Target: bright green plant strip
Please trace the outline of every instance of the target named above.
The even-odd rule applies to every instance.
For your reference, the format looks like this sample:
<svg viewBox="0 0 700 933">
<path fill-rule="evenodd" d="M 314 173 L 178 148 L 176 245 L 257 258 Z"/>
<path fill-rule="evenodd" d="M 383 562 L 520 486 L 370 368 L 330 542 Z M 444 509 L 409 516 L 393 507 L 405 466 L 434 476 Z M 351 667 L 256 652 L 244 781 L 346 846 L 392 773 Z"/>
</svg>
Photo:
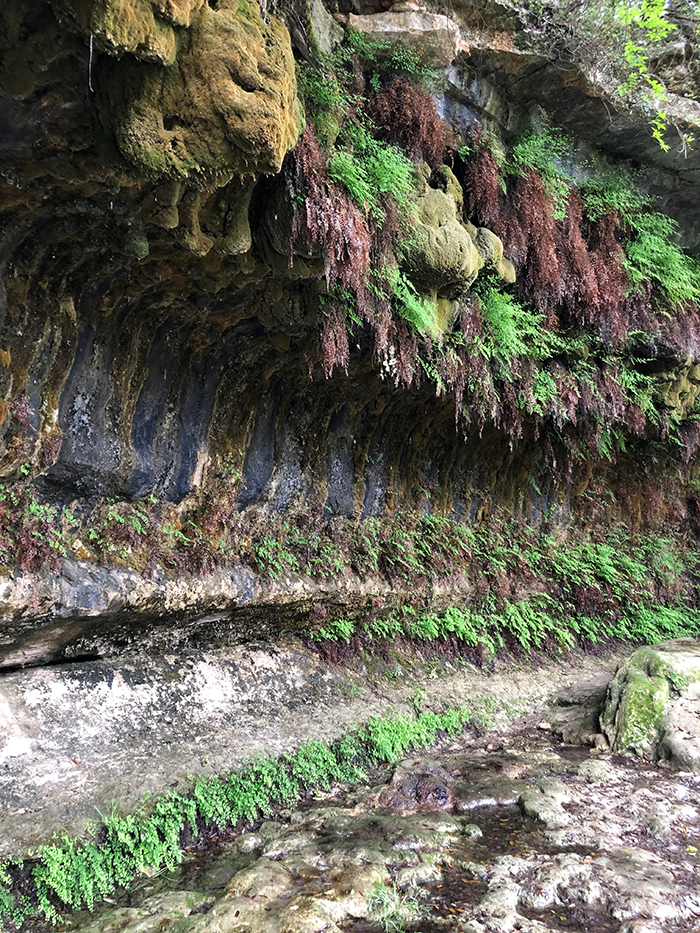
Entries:
<svg viewBox="0 0 700 933">
<path fill-rule="evenodd" d="M 477 648 L 493 655 L 500 649 L 518 649 L 527 654 L 537 649 L 560 650 L 601 643 L 613 639 L 650 644 L 677 637 L 700 637 L 700 612 L 694 596 L 695 557 L 678 549 L 672 540 L 653 535 L 633 541 L 618 533 L 599 541 L 584 541 L 562 548 L 545 536 L 503 537 L 474 533 L 471 546 L 484 585 L 484 594 L 442 613 L 415 609 L 407 604 L 382 616 L 355 624 L 347 618 L 335 619 L 311 635 L 316 642 L 329 641 L 348 644 L 356 635 L 370 651 L 373 640 L 402 638 L 410 642 L 439 646 L 455 641 L 465 649 Z M 511 578 L 536 577 L 541 592 L 515 600 L 503 596 Z"/>
<path fill-rule="evenodd" d="M 110 816 L 90 827 L 86 837 L 64 839 L 44 846 L 28 857 L 24 867 L 19 860 L 0 865 L 0 921 L 10 921 L 18 926 L 30 916 L 40 915 L 55 923 L 66 909 L 91 908 L 120 887 L 125 887 L 146 870 L 172 869 L 184 859 L 182 845 L 183 833 L 195 835 L 206 826 L 224 827 L 249 822 L 273 813 L 276 807 L 293 805 L 308 791 L 329 789 L 334 782 L 357 782 L 366 778 L 368 767 L 394 763 L 412 749 L 431 744 L 441 733 L 456 738 L 467 724 L 487 725 L 493 702 L 490 697 L 475 697 L 469 705 L 439 713 L 421 712 L 412 718 L 403 714 L 385 718 L 373 717 L 362 727 L 330 744 L 315 740 L 280 758 L 256 760 L 227 777 L 197 778 L 189 795 L 168 794 L 156 799 L 149 813 Z M 30 870 L 31 893 L 18 894 L 12 884 L 21 868 Z"/>
<path fill-rule="evenodd" d="M 700 638 L 700 610 L 683 606 L 661 606 L 627 605 L 612 618 L 604 613 L 591 616 L 583 614 L 566 616 L 555 600 L 542 596 L 507 603 L 500 608 L 474 609 L 467 607 L 452 607 L 443 614 L 400 615 L 365 625 L 355 625 L 347 619 L 340 619 L 313 634 L 313 640 L 320 642 L 328 640 L 349 643 L 352 637 L 359 636 L 368 644 L 377 638 L 395 638 L 399 635 L 412 642 L 437 643 L 455 639 L 466 647 L 482 647 L 492 654 L 502 648 L 516 645 L 527 654 L 553 645 L 562 649 L 572 649 L 576 644 L 589 645 L 616 639 L 638 643 L 654 644 L 667 639 L 686 637 Z"/>
</svg>

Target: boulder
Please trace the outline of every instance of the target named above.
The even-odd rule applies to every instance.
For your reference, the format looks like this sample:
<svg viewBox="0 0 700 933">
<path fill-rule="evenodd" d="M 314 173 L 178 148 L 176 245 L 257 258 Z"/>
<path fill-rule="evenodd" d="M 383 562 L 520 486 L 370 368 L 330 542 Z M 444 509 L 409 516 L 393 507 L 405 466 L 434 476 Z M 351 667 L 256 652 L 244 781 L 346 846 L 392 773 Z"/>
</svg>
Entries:
<svg viewBox="0 0 700 933">
<path fill-rule="evenodd" d="M 397 764 L 391 782 L 380 795 L 379 801 L 381 805 L 399 811 L 423 808 L 428 809 L 449 809 L 454 802 L 451 790 L 452 779 L 449 773 L 435 761 L 415 759 L 403 761 Z"/>
<path fill-rule="evenodd" d="M 461 189 L 456 197 L 455 177 L 447 166 L 442 166 L 443 171 L 438 175 L 433 174 L 417 201 L 415 212 L 411 222 L 412 232 L 402 243 L 402 267 L 419 291 L 432 293 L 439 298 L 456 299 L 467 290 L 476 278 L 483 262 L 468 231 L 461 222 Z"/>
<path fill-rule="evenodd" d="M 515 282 L 515 268 L 503 255 L 503 244 L 497 235 L 485 228 L 477 228 L 469 222 L 463 222 L 463 195 L 461 186 L 451 169 L 444 164 L 431 171 L 426 166 L 422 169 L 426 184 L 417 200 L 410 233 L 402 242 L 402 267 L 420 293 L 430 293 L 438 299 L 456 300 L 468 290 L 484 266 L 492 267 L 507 283 Z M 450 329 L 455 315 L 446 314 L 442 333 Z"/>
<path fill-rule="evenodd" d="M 549 715 L 552 732 L 568 744 L 605 747 L 608 743 L 600 732 L 600 714 L 604 705 L 610 678 L 609 673 L 603 673 L 584 685 L 573 694 L 569 692 L 565 695 L 558 697 L 554 708 Z"/>
<path fill-rule="evenodd" d="M 639 649 L 620 666 L 609 686 L 601 719 L 601 730 L 607 738 L 613 751 L 630 751 L 684 770 L 700 770 L 700 642 L 688 639 L 678 639 Z"/>
</svg>

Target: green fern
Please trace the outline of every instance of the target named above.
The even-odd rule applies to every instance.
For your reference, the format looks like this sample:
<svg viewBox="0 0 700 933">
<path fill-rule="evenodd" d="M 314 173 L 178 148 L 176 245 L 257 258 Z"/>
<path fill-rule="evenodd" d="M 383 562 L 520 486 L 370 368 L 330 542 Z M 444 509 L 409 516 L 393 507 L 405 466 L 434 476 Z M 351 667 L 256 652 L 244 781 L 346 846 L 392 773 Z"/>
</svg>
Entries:
<svg viewBox="0 0 700 933">
<path fill-rule="evenodd" d="M 638 176 L 630 170 L 602 165 L 595 165 L 590 177 L 578 188 L 586 216 L 594 221 L 611 212 L 617 212 L 624 220 L 644 210 L 650 203 L 650 197 L 641 191 L 637 183 Z"/>
<path fill-rule="evenodd" d="M 553 349 L 553 338 L 544 326 L 544 317 L 541 312 L 529 308 L 518 301 L 511 295 L 491 285 L 486 276 L 476 289 L 480 297 L 485 328 L 480 349 L 494 363 L 498 377 L 512 382 L 516 372 L 518 361 L 526 359 L 539 360 L 547 358 Z"/>
<path fill-rule="evenodd" d="M 399 208 L 407 210 L 415 198 L 417 181 L 413 164 L 401 150 L 394 146 L 376 139 L 372 135 L 369 127 L 359 120 L 355 119 L 347 122 L 335 150 L 329 158 L 329 174 L 332 179 L 345 187 L 351 197 L 361 207 L 372 212 L 380 225 L 384 215 L 381 205 L 381 196 L 389 196 Z"/>
<path fill-rule="evenodd" d="M 700 300 L 700 263 L 688 255 L 673 241 L 678 235 L 678 225 L 676 221 L 658 212 L 630 215 L 627 220 L 632 232 L 626 247 L 626 257 L 624 264 L 632 291 L 648 280 L 655 281 L 674 307 L 681 306 L 688 302 Z"/>
<path fill-rule="evenodd" d="M 504 174 L 515 174 L 524 175 L 527 169 L 532 169 L 538 174 L 554 206 L 553 215 L 555 219 L 564 219 L 571 187 L 575 184 L 575 178 L 569 165 L 571 156 L 572 142 L 570 138 L 559 132 L 545 127 L 538 131 L 534 131 L 521 138 L 511 151 L 504 166 Z"/>
</svg>

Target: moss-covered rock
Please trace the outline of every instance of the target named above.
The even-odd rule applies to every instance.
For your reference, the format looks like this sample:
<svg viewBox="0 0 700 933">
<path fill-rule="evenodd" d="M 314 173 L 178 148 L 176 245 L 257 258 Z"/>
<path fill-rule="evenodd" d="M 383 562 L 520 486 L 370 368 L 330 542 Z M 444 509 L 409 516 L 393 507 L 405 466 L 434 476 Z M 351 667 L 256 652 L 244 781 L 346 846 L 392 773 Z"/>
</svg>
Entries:
<svg viewBox="0 0 700 933">
<path fill-rule="evenodd" d="M 605 704 L 601 717 L 601 729 L 614 751 L 629 751 L 656 759 L 664 758 L 673 763 L 672 749 L 666 739 L 675 729 L 675 716 L 678 710 L 678 700 L 692 700 L 700 697 L 700 643 L 689 639 L 680 639 L 649 647 L 640 648 L 619 669 L 609 685 Z"/>
<path fill-rule="evenodd" d="M 693 407 L 700 393 L 700 366 L 689 359 L 684 361 L 666 361 L 665 365 L 660 363 L 658 373 L 654 375 L 656 394 L 659 403 L 667 412 L 673 412 L 678 418 L 684 418 Z"/>
<path fill-rule="evenodd" d="M 402 263 L 405 272 L 420 291 L 429 292 L 440 298 L 455 299 L 465 292 L 476 278 L 483 263 L 471 237 L 461 222 L 461 204 L 455 200 L 454 186 L 446 173 L 452 174 L 448 167 L 444 166 L 434 188 L 432 176 L 417 201 L 415 216 L 412 220 L 412 235 L 404 240 Z"/>
<path fill-rule="evenodd" d="M 192 12 L 203 6 L 205 0 L 118 0 L 56 0 L 55 7 L 59 14 L 70 19 L 80 31 L 91 36 L 101 50 L 114 55 L 130 53 L 144 60 L 169 65 L 174 62 L 177 54 L 177 38 L 174 25 L 189 26 Z"/>
<path fill-rule="evenodd" d="M 231 176 L 259 172 L 278 173 L 285 154 L 295 145 L 301 123 L 292 50 L 286 25 L 272 16 L 268 24 L 262 20 L 257 2 L 246 0 L 221 0 L 215 9 L 206 4 L 192 16 L 190 28 L 182 33 L 182 46 L 170 67 L 147 64 L 134 58 L 105 63 L 98 78 L 102 120 L 114 134 L 121 153 L 141 171 L 149 175 L 195 179 L 200 185 L 225 183 Z"/>
<path fill-rule="evenodd" d="M 641 755 L 653 753 L 660 737 L 662 720 L 666 710 L 670 694 L 668 682 L 663 676 L 649 676 L 647 672 L 628 667 L 623 678 L 614 683 L 611 689 L 611 702 L 606 708 L 603 718 L 603 730 L 615 750 L 631 750 Z"/>
<path fill-rule="evenodd" d="M 472 235 L 475 246 L 485 265 L 494 268 L 504 281 L 510 284 L 514 283 L 516 279 L 516 273 L 513 264 L 503 254 L 504 250 L 502 242 L 498 236 L 486 228 L 474 228 Z"/>
<path fill-rule="evenodd" d="M 504 258 L 502 241 L 492 231 L 463 222 L 463 194 L 461 185 L 448 165 L 441 165 L 431 172 L 424 166 L 424 175 L 427 182 L 417 202 L 415 216 L 411 218 L 412 233 L 404 240 L 402 263 L 405 272 L 420 291 L 431 293 L 437 299 L 453 300 L 459 298 L 473 283 L 484 265 L 494 268 L 505 281 L 511 283 L 515 281 L 515 270 L 512 264 Z M 446 321 L 451 318 L 442 314 Z"/>
</svg>

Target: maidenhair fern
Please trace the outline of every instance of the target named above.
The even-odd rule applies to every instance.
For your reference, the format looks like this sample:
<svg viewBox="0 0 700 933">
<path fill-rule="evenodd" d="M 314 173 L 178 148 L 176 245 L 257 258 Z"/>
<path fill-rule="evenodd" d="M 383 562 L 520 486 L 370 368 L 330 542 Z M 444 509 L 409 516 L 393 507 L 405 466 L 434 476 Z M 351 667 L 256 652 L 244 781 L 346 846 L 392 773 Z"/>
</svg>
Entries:
<svg viewBox="0 0 700 933">
<path fill-rule="evenodd" d="M 362 160 L 358 159 L 352 151 L 342 150 L 334 152 L 330 157 L 328 165 L 328 174 L 332 181 L 343 185 L 350 197 L 358 206 L 381 216 L 381 212 L 376 193 L 369 182 L 365 165 Z"/>
<path fill-rule="evenodd" d="M 433 86 L 438 79 L 438 72 L 425 64 L 415 50 L 381 37 L 371 35 L 352 29 L 347 32 L 347 47 L 341 47 L 335 54 L 335 61 L 348 65 L 348 54 L 357 56 L 365 68 L 376 69 L 375 73 L 396 73 L 409 76 L 415 81 L 428 87 Z"/>
<path fill-rule="evenodd" d="M 675 220 L 658 212 L 631 214 L 627 219 L 632 232 L 626 247 L 626 258 L 623 263 L 633 290 L 649 279 L 655 281 L 673 306 L 680 306 L 687 302 L 700 301 L 700 263 L 688 255 L 674 242 L 678 235 L 678 225 Z"/>
<path fill-rule="evenodd" d="M 613 212 L 626 219 L 640 212 L 649 205 L 650 197 L 639 188 L 636 175 L 628 169 L 598 165 L 578 190 L 586 215 L 590 220 L 595 221 L 604 215 Z"/>
<path fill-rule="evenodd" d="M 398 314 L 410 323 L 417 332 L 435 338 L 440 337 L 440 330 L 437 319 L 437 312 L 435 300 L 429 297 L 420 295 L 407 277 L 403 273 L 397 272 L 394 282 L 394 303 Z"/>
<path fill-rule="evenodd" d="M 572 142 L 569 137 L 545 127 L 521 138 L 511 151 L 503 169 L 504 175 L 513 174 L 524 175 L 528 169 L 534 170 L 542 180 L 546 192 L 553 202 L 555 219 L 561 220 L 565 217 L 570 188 L 576 183 L 569 164 L 572 146 Z"/>
<path fill-rule="evenodd" d="M 605 168 L 597 171 L 579 190 L 587 216 L 592 220 L 597 220 L 604 215 L 612 212 L 616 213 L 627 235 L 623 265 L 628 277 L 630 290 L 636 290 L 649 280 L 654 281 L 672 305 L 678 307 L 688 302 L 700 300 L 700 265 L 677 245 L 679 230 L 677 222 L 666 215 L 647 210 L 651 199 L 637 187 L 634 174 L 622 169 Z"/>
<path fill-rule="evenodd" d="M 518 301 L 514 296 L 496 287 L 485 286 L 480 289 L 481 306 L 484 323 L 481 348 L 485 355 L 495 363 L 500 377 L 509 381 L 513 379 L 517 368 L 517 361 L 527 359 L 536 360 L 548 357 L 552 344 L 552 337 L 544 326 L 544 316 L 539 312 Z"/>
<path fill-rule="evenodd" d="M 530 410 L 535 414 L 543 415 L 550 411 L 556 411 L 559 394 L 559 388 L 551 372 L 546 369 L 541 369 L 534 378 L 532 385 L 532 395 L 535 403 L 530 402 Z"/>
<path fill-rule="evenodd" d="M 414 166 L 405 154 L 396 147 L 375 139 L 366 126 L 353 120 L 344 130 L 343 137 L 346 148 L 337 148 L 329 155 L 328 176 L 335 182 L 343 185 L 352 199 L 362 208 L 373 213 L 376 222 L 380 224 L 384 217 L 382 196 L 389 196 L 399 208 L 408 209 L 416 194 L 416 179 Z"/>
<path fill-rule="evenodd" d="M 498 534 L 491 528 L 467 531 L 470 556 L 467 562 L 489 585 L 485 592 L 474 593 L 468 603 L 452 607 L 443 613 L 406 606 L 357 623 L 341 622 L 346 645 L 354 634 L 369 651 L 376 639 L 405 639 L 441 653 L 455 649 L 469 656 L 472 649 L 494 653 L 500 648 L 518 648 L 525 652 L 558 646 L 562 648 L 614 638 L 649 643 L 671 637 L 696 637 L 700 631 L 700 610 L 694 605 L 693 582 L 699 559 L 671 537 L 634 537 L 620 530 L 601 538 L 572 541 L 564 549 L 551 536 L 520 528 L 513 523 L 503 526 Z M 511 587 L 514 579 L 521 579 L 524 574 L 538 578 L 545 592 L 514 600 Z M 425 540 L 430 531 L 425 527 L 414 537 Z M 329 640 L 335 641 L 335 633 L 328 626 Z M 435 540 L 427 539 L 435 552 Z"/>
<path fill-rule="evenodd" d="M 612 460 L 649 427 L 680 438 L 676 422 L 659 403 L 658 388 L 644 371 L 645 359 L 662 338 L 681 349 L 693 338 L 692 303 L 700 298 L 700 266 L 676 244 L 678 228 L 673 220 L 649 211 L 649 200 L 630 171 L 587 163 L 573 165 L 574 140 L 547 127 L 521 138 L 502 161 L 485 152 L 487 137 L 476 135 L 463 178 L 466 211 L 475 223 L 497 232 L 518 272 L 515 289 L 483 269 L 472 292 L 451 315 L 434 296 L 421 294 L 402 269 L 402 247 L 411 235 L 410 215 L 421 180 L 413 161 L 441 165 L 448 141 L 429 95 L 397 75 L 420 73 L 421 65 L 412 53 L 396 51 L 387 41 L 351 33 L 346 44 L 333 55 L 321 58 L 322 74 L 302 66 L 302 84 L 310 120 L 325 129 L 320 145 L 307 128 L 296 150 L 296 190 L 304 194 L 303 210 L 296 209 L 294 234 L 308 231 L 306 246 L 321 244 L 327 261 L 327 283 L 346 295 L 322 310 L 322 361 L 327 376 L 336 364 L 347 371 L 349 352 L 347 328 L 372 330 L 376 353 L 398 383 L 409 387 L 420 368 L 439 394 L 454 391 L 457 419 L 480 430 L 489 422 L 507 433 L 511 443 L 522 437 L 528 415 L 547 439 L 546 450 L 564 444 L 567 458 L 602 457 Z M 279 574 L 294 563 L 267 538 L 256 544 L 259 559 Z M 395 572 L 409 575 L 418 556 L 408 549 Z M 401 105 L 423 113 L 409 131 Z M 444 333 L 446 321 L 460 321 L 454 333 Z M 439 144 L 431 149 L 425 141 L 440 135 Z M 320 555 L 320 567 L 333 563 Z"/>
<path fill-rule="evenodd" d="M 313 740 L 281 758 L 256 760 L 225 778 L 197 778 L 189 796 L 170 793 L 157 798 L 152 812 L 124 815 L 112 814 L 89 840 L 65 838 L 41 847 L 26 866 L 15 862 L 0 864 L 0 924 L 9 918 L 17 928 L 30 917 L 38 915 L 53 923 L 59 923 L 62 911 L 87 907 L 114 893 L 118 886 L 129 886 L 139 875 L 163 868 L 172 869 L 183 860 L 182 834 L 187 828 L 196 836 L 203 824 L 223 827 L 257 819 L 272 812 L 276 806 L 294 804 L 306 789 L 328 789 L 333 782 L 364 779 L 366 764 L 386 764 L 395 762 L 413 748 L 434 742 L 441 731 L 450 736 L 458 735 L 467 723 L 482 724 L 490 704 L 477 696 L 470 704 L 441 713 L 425 712 L 410 718 L 400 713 L 390 718 L 371 717 L 365 725 L 331 744 Z"/>
</svg>

